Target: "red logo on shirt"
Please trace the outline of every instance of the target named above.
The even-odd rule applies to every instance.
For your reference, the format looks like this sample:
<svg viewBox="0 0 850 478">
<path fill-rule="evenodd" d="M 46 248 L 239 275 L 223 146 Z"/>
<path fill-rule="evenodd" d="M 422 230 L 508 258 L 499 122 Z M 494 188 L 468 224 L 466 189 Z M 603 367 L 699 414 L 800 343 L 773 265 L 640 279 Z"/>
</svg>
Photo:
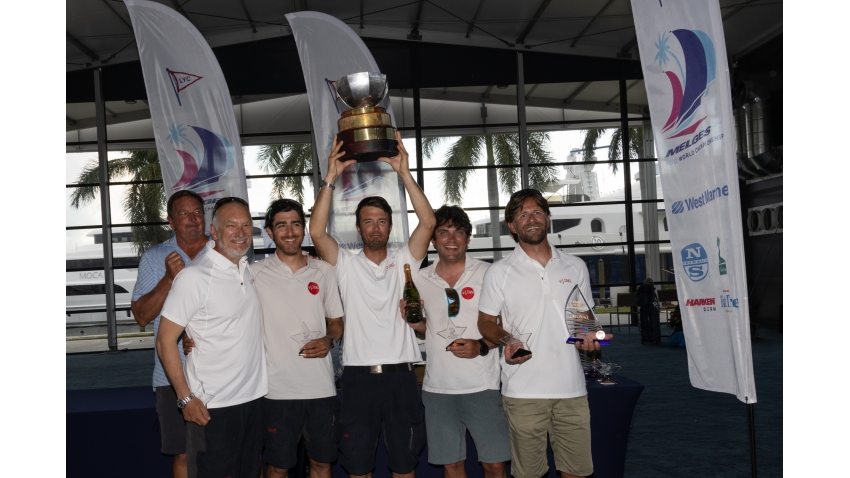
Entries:
<svg viewBox="0 0 850 478">
<path fill-rule="evenodd" d="M 276 433 L 276 428 L 268 427 L 267 426 L 267 431 L 271 433 Z"/>
<path fill-rule="evenodd" d="M 308 285 L 308 290 L 311 294 L 316 295 L 318 294 L 320 290 L 319 285 L 314 282 L 310 282 Z"/>
<path fill-rule="evenodd" d="M 462 289 L 462 297 L 467 300 L 473 299 L 474 295 L 474 289 L 470 287 L 466 287 Z"/>
<path fill-rule="evenodd" d="M 564 279 L 560 279 L 558 282 L 562 284 L 569 283 L 571 283 L 571 279 L 563 278 Z"/>
<path fill-rule="evenodd" d="M 394 261 L 393 263 L 388 264 L 385 268 L 385 270 L 389 270 L 389 269 L 394 267 L 395 265 Z"/>
</svg>

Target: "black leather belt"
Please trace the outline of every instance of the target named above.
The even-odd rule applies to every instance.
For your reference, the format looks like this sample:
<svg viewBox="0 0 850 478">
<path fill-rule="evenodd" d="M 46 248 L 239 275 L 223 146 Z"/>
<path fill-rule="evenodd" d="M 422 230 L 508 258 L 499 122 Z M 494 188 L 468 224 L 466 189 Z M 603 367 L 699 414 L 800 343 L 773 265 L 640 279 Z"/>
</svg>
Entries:
<svg viewBox="0 0 850 478">
<path fill-rule="evenodd" d="M 345 368 L 362 373 L 367 372 L 373 374 L 413 371 L 413 365 L 410 363 L 398 363 L 396 364 L 386 364 L 366 366 L 346 366 Z"/>
</svg>

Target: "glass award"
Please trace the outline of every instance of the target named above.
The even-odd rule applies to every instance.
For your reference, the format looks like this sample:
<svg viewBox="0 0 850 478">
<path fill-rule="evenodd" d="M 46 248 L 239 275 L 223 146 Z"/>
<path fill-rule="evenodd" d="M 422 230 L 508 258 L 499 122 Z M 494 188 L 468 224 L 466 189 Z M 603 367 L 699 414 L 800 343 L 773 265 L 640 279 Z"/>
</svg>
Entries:
<svg viewBox="0 0 850 478">
<path fill-rule="evenodd" d="M 515 324 L 512 324 L 510 328 L 510 335 L 501 338 L 500 342 L 504 345 L 513 347 L 518 349 L 514 353 L 511 358 L 517 358 L 531 354 L 528 346 L 528 342 L 532 333 L 523 333 L 517 328 Z"/>
<path fill-rule="evenodd" d="M 302 322 L 302 326 L 300 332 L 290 337 L 300 345 L 299 350 L 299 356 L 303 356 L 303 349 L 305 345 L 313 340 L 320 338 L 324 335 L 322 331 L 311 331 L 306 324 Z"/>
<path fill-rule="evenodd" d="M 584 339 L 578 336 L 589 333 L 595 333 L 596 340 L 602 345 L 608 345 L 610 341 L 604 340 L 605 333 L 600 323 L 585 299 L 580 289 L 579 285 L 575 285 L 569 295 L 565 304 L 564 314 L 567 330 L 569 334 L 568 343 L 583 342 Z"/>
</svg>

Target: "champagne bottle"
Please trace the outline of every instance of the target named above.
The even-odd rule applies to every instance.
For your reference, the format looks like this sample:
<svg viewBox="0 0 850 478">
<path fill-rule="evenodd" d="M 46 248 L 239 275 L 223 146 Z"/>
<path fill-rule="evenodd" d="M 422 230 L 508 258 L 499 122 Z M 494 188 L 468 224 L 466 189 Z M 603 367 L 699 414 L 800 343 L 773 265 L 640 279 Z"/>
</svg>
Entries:
<svg viewBox="0 0 850 478">
<path fill-rule="evenodd" d="M 412 279 L 410 265 L 405 263 L 404 268 L 405 277 L 406 281 L 403 293 L 403 298 L 405 302 L 406 320 L 410 323 L 416 323 L 421 322 L 423 318 L 421 308 L 420 295 Z"/>
</svg>

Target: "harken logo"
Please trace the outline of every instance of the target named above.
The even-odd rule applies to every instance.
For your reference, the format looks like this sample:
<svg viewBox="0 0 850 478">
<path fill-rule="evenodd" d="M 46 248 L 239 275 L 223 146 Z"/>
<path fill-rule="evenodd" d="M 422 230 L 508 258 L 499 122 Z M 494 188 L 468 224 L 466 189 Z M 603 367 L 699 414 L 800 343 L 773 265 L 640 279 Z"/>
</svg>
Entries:
<svg viewBox="0 0 850 478">
<path fill-rule="evenodd" d="M 688 278 L 694 282 L 698 282 L 704 279 L 708 274 L 709 270 L 708 257 L 706 251 L 702 245 L 698 243 L 692 243 L 682 249 L 681 254 L 683 267 Z"/>
<path fill-rule="evenodd" d="M 699 306 L 712 306 L 716 304 L 715 298 L 711 297 L 712 298 L 707 298 L 687 299 L 686 306 L 690 307 Z"/>
<path fill-rule="evenodd" d="M 224 176 L 235 167 L 236 161 L 234 149 L 226 137 L 201 127 L 195 126 L 186 127 L 172 123 L 167 138 L 184 163 L 181 178 L 171 187 L 172 191 L 187 189 L 192 190 L 204 198 L 224 190 L 215 189 L 214 185 Z"/>
<path fill-rule="evenodd" d="M 671 38 L 666 32 L 660 34 L 655 44 L 658 51 L 654 58 L 669 81 L 672 95 L 672 105 L 670 114 L 661 131 L 670 134 L 665 138 L 669 139 L 693 134 L 707 117 L 703 114 L 697 114 L 703 98 L 708 93 L 716 75 L 716 57 L 715 48 L 710 38 L 705 32 L 697 30 L 678 29 L 671 32 L 679 46 L 678 51 L 682 57 L 678 56 L 669 42 Z"/>
<path fill-rule="evenodd" d="M 178 105 L 182 107 L 182 103 L 180 99 L 180 92 L 187 88 L 189 86 L 197 82 L 204 77 L 197 75 L 184 72 L 172 71 L 166 67 L 166 70 L 178 101 Z"/>
</svg>

